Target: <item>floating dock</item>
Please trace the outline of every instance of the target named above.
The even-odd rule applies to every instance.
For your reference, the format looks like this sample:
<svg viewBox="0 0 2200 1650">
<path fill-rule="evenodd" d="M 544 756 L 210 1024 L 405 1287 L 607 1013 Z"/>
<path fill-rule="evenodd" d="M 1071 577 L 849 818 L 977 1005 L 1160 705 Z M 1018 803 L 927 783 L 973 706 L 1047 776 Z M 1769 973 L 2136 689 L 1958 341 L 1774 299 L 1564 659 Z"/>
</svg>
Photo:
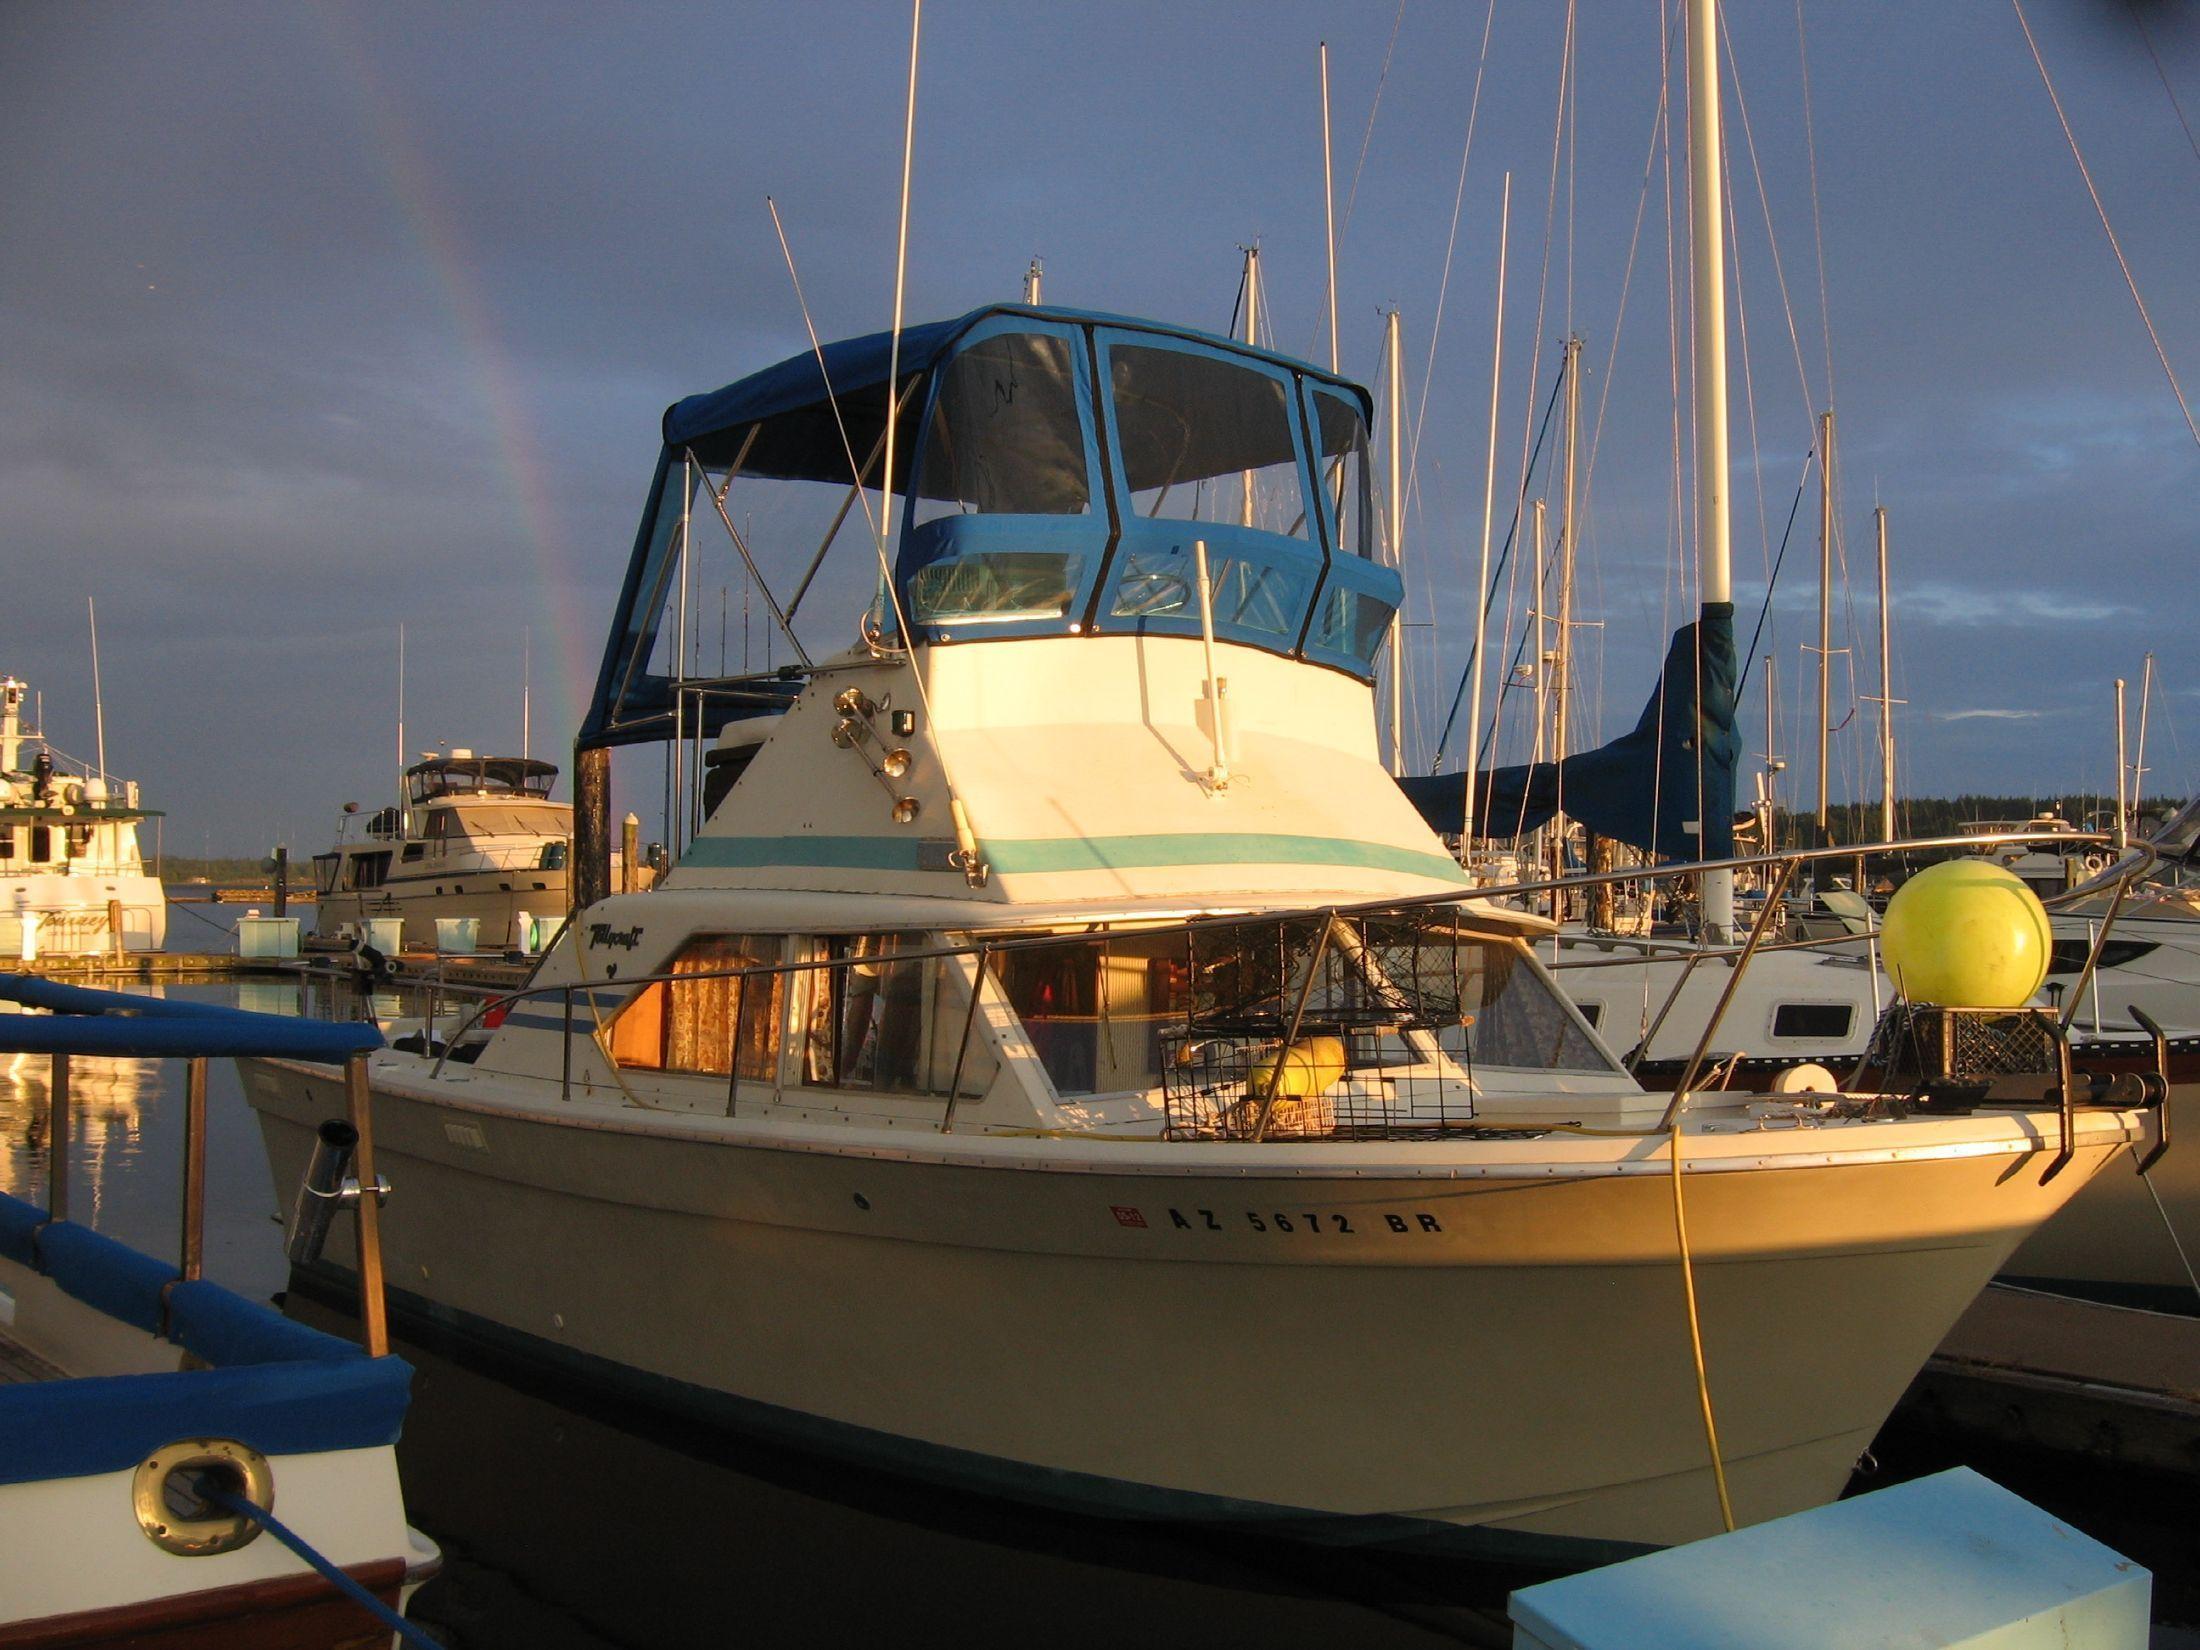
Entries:
<svg viewBox="0 0 2200 1650">
<path fill-rule="evenodd" d="M 1943 1429 L 2115 1465 L 2200 1477 L 2200 1317 L 2103 1304 L 2010 1285 L 1994 1285 L 1981 1294 L 1912 1385 L 1902 1407 Z"/>
</svg>

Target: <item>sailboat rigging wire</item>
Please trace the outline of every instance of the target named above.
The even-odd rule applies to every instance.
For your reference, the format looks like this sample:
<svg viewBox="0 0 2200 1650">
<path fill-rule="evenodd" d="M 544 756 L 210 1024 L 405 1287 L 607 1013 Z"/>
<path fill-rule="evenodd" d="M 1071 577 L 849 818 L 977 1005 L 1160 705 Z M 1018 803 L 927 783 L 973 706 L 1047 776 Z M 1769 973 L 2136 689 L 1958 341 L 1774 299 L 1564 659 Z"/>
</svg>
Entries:
<svg viewBox="0 0 2200 1650">
<path fill-rule="evenodd" d="M 1562 374 L 1554 382 L 1528 464 L 1524 467 L 1519 492 L 1496 567 L 1493 571 L 1489 588 L 1484 594 L 1482 618 L 1485 625 L 1493 604 L 1496 579 L 1502 573 L 1513 547 L 1535 460 L 1540 455 L 1563 382 Z M 1440 766 L 1445 743 L 1453 726 L 1474 667 L 1478 638 L 1470 646 L 1467 668 L 1461 672 L 1459 685 L 1431 758 L 1431 773 Z"/>
<path fill-rule="evenodd" d="M 875 539 L 879 534 L 878 523 L 873 519 L 862 470 L 856 460 L 842 411 L 830 380 L 820 338 L 805 297 L 788 240 L 774 198 L 767 193 L 766 202 L 819 368 L 826 394 L 851 471 L 855 488 L 866 522 Z M 895 393 L 890 384 L 889 397 Z"/>
<path fill-rule="evenodd" d="M 1770 252 L 1796 364 L 1806 417 L 1810 417 L 1814 406 L 1802 355 L 1797 321 L 1786 277 L 1763 170 L 1754 142 L 1754 132 L 1724 9 L 1717 14 L 1725 47 L 1729 81 L 1732 85 Z M 1733 194 L 1730 179 L 1727 191 L 1733 225 L 1729 243 L 1738 239 L 1739 211 L 1731 205 Z M 1824 303 L 1824 273 L 1821 255 L 1821 298 Z M 1817 209 L 1814 181 L 1813 186 L 1814 224 Z M 1831 405 L 1830 366 L 1828 404 Z M 1737 274 L 1736 291 L 1741 290 Z"/>
<path fill-rule="evenodd" d="M 1417 496 L 1417 468 L 1421 437 L 1426 428 L 1425 413 L 1442 326 L 1466 180 L 1494 16 L 1495 0 L 1489 0 L 1472 94 L 1447 243 L 1424 368 L 1423 385 L 1415 415 L 1415 436 L 1409 452 L 1407 490 L 1408 497 Z"/>
<path fill-rule="evenodd" d="M 1368 153 L 1394 50 L 1406 10 L 1406 0 L 1400 0 L 1384 56 L 1350 186 L 1339 233 L 1348 233 L 1359 181 Z"/>
<path fill-rule="evenodd" d="M 2126 6 L 2140 35 L 2178 121 L 2185 133 L 2197 159 L 2200 159 L 2200 138 L 2196 138 L 2158 55 L 2136 0 L 2126 0 Z"/>
<path fill-rule="evenodd" d="M 2172 368 L 2134 276 L 2081 151 L 2029 25 L 2020 0 L 2011 0 L 2030 52 L 2047 91 L 2065 137 L 2159 361 L 2196 445 L 2200 445 L 2200 430 Z"/>
<path fill-rule="evenodd" d="M 1825 361 L 1826 385 L 1825 404 L 1836 405 L 1830 325 L 1830 309 L 1815 144 L 1815 130 L 1803 11 L 1803 0 L 1796 0 L 1796 25 L 1808 172 L 1819 283 L 1821 338 Z"/>
<path fill-rule="evenodd" d="M 1766 592 L 1748 650 L 1743 654 L 1739 680 L 1736 689 L 1736 698 L 1738 703 L 1747 687 L 1749 671 L 1755 660 L 1757 645 L 1762 636 L 1794 526 L 1815 461 L 1815 451 L 1806 453 L 1797 488 L 1778 553 L 1774 560 L 1768 579 Z"/>
</svg>

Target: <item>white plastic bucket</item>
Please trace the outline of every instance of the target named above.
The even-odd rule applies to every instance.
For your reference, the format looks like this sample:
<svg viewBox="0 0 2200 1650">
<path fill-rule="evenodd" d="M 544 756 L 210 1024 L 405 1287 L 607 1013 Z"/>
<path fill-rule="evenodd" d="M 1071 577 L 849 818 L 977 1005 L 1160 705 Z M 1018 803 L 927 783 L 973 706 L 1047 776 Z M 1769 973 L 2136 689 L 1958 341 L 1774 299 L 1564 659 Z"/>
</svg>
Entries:
<svg viewBox="0 0 2200 1650">
<path fill-rule="evenodd" d="M 278 917 L 248 915 L 239 919 L 236 930 L 238 955 L 244 958 L 294 958 L 299 955 L 300 919 L 286 916 Z"/>
<path fill-rule="evenodd" d="M 364 920 L 364 944 L 388 957 L 396 957 L 402 950 L 403 919 L 399 917 L 377 917 Z"/>
</svg>

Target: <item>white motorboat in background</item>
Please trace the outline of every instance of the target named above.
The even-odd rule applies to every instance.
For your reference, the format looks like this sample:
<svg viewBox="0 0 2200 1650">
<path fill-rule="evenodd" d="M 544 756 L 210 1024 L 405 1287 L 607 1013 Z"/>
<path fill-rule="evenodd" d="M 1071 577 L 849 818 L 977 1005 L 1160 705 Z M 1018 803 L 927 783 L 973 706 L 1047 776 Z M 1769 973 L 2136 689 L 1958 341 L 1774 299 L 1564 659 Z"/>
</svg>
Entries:
<svg viewBox="0 0 2200 1650">
<path fill-rule="evenodd" d="M 407 767 L 403 801 L 364 817 L 348 809 L 338 842 L 312 860 L 317 902 L 310 944 L 325 947 L 367 942 L 371 919 L 397 919 L 402 950 L 438 950 L 438 921 L 460 924 L 458 950 L 531 950 L 567 915 L 572 808 L 550 798 L 559 771 L 554 764 L 525 758 L 483 757 L 459 748 Z"/>
<path fill-rule="evenodd" d="M 11 676 L 0 680 L 0 957 L 21 958 L 156 951 L 166 943 L 167 900 L 159 881 L 145 871 L 137 825 L 156 811 L 140 806 L 137 782 L 115 782 L 90 768 L 69 763 L 37 731 L 23 726 L 27 685 Z M 26 762 L 25 746 L 36 747 Z"/>
</svg>

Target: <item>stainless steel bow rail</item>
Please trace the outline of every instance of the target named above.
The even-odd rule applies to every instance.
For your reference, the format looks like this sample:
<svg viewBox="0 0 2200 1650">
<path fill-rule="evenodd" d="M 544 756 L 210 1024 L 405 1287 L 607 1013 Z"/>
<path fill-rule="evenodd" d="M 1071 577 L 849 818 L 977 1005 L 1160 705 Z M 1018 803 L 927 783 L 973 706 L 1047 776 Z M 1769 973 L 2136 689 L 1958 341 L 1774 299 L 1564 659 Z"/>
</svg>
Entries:
<svg viewBox="0 0 2200 1650">
<path fill-rule="evenodd" d="M 439 1046 L 431 1034 L 421 1047 L 437 1056 L 430 1078 L 439 1078 L 463 1038 L 519 1003 L 555 997 L 563 1020 L 560 1097 L 571 1099 L 577 1007 L 602 1031 L 608 992 L 620 1001 L 657 984 L 759 980 L 945 959 L 973 959 L 977 989 L 1015 952 L 1103 945 L 1132 933 L 1145 940 L 1181 934 L 1195 977 L 1202 964 L 1201 943 L 1223 935 L 1258 936 L 1277 964 L 1236 1001 L 1196 1000 L 1169 1035 L 1174 1060 L 1163 1071 L 1173 1134 L 1270 1139 L 1282 1110 L 1299 1111 L 1286 1130 L 1293 1137 L 1481 1129 L 1458 1082 L 1384 1077 L 1379 1086 L 1345 1083 L 1319 1113 L 1285 1105 L 1289 1056 L 1305 1034 L 1429 1033 L 1443 1025 L 1469 1025 L 1455 959 L 1448 990 L 1434 989 L 1417 945 L 1450 928 L 1438 914 L 1466 903 L 1516 902 L 1548 891 L 1697 876 L 1710 869 L 1762 871 L 1765 895 L 1748 937 L 1738 946 L 1687 947 L 1685 967 L 1657 1017 L 1661 1025 L 1693 967 L 1729 961 L 1733 969 L 1664 1116 L 1643 1134 L 1667 1133 L 1695 1093 L 1720 1025 L 1750 962 L 1767 950 L 1876 946 L 1877 931 L 1793 942 L 1773 938 L 1785 890 L 1799 870 L 1820 860 L 1851 862 L 1861 853 L 1919 853 L 2067 840 L 2067 834 L 2015 830 L 1816 849 L 1470 887 L 1408 899 L 1198 918 L 1148 925 L 1126 916 L 1110 931 L 1013 933 L 881 953 L 642 974 L 524 986 L 483 1001 Z M 977 1016 L 976 991 L 967 1009 L 939 1128 L 951 1131 Z M 1413 953 L 1404 988 L 1386 965 L 1369 970 L 1369 955 L 1402 946 Z M 2151 869 L 2154 857 L 2143 849 L 2114 869 L 2122 887 Z M 2113 914 L 2097 936 L 2073 1004 L 2095 971 Z M 728 1113 L 735 1108 L 741 1073 L 728 1051 Z M 1640 959 L 1631 952 L 1558 966 L 1608 966 Z M 580 941 L 572 924 L 543 954 Z M 1454 1055 L 1471 1084 L 1472 1046 Z M 2077 1104 L 2072 1081 L 2061 1092 Z"/>
</svg>

